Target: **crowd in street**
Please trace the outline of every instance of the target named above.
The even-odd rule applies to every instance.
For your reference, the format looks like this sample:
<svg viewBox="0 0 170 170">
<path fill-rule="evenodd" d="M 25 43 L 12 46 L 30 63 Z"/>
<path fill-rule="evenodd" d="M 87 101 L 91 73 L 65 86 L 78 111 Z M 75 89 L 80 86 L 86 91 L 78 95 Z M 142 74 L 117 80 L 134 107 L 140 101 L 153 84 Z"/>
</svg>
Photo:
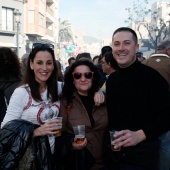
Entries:
<svg viewBox="0 0 170 170">
<path fill-rule="evenodd" d="M 169 117 L 170 111 L 170 41 L 166 40 L 158 44 L 156 52 L 147 59 L 145 59 L 139 49 L 138 38 L 136 33 L 133 29 L 126 27 L 120 27 L 114 31 L 112 38 L 112 46 L 105 46 L 101 48 L 101 53 L 92 59 L 90 53 L 86 52 L 78 54 L 75 58 L 71 56 L 68 60 L 69 66 L 62 72 L 60 62 L 55 59 L 54 49 L 54 45 L 50 44 L 34 43 L 30 52 L 24 58 L 24 62 L 20 63 L 18 56 L 9 47 L 0 47 L 0 159 L 0 169 L 7 170 L 11 169 L 34 170 L 170 170 L 170 121 Z M 75 133 L 74 126 L 84 125 L 85 129 L 85 135 L 80 138 Z M 62 117 L 62 123 L 56 118 Z M 110 132 L 117 131 L 114 135 Z"/>
</svg>

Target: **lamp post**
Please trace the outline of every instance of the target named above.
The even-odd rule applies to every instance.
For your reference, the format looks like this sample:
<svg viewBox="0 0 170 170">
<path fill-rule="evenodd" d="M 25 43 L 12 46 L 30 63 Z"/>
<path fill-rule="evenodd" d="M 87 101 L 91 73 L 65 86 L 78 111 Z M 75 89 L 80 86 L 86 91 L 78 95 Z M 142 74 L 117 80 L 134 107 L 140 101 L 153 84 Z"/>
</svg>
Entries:
<svg viewBox="0 0 170 170">
<path fill-rule="evenodd" d="M 17 50 L 17 54 L 19 58 L 19 30 L 20 18 L 21 14 L 22 16 L 21 12 L 17 9 L 14 11 L 15 21 L 17 25 L 17 31 L 16 38 Z"/>
</svg>

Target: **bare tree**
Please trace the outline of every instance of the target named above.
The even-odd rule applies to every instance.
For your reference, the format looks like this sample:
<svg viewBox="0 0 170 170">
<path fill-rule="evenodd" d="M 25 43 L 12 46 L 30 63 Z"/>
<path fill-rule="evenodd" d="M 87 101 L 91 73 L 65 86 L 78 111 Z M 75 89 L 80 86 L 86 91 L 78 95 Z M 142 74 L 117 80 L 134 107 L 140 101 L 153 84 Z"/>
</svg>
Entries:
<svg viewBox="0 0 170 170">
<path fill-rule="evenodd" d="M 161 16 L 159 15 L 162 9 L 159 5 L 155 11 L 151 11 L 150 7 L 149 9 L 148 6 L 148 0 L 137 0 L 133 2 L 133 6 L 131 8 L 127 8 L 125 9 L 128 13 L 128 19 L 124 21 L 130 25 L 135 24 L 135 30 L 138 31 L 140 37 L 138 38 L 142 41 L 140 42 L 144 42 L 143 35 L 141 31 L 141 27 L 144 27 L 148 33 L 149 41 L 151 47 L 155 49 L 157 45 L 158 41 L 158 40 L 165 39 L 168 34 L 170 34 L 170 30 L 169 32 L 170 27 L 169 23 L 163 20 L 165 19 L 159 17 Z M 168 8 L 170 7 L 170 2 L 166 2 L 167 9 Z M 148 16 L 150 18 L 152 22 L 151 22 L 147 20 Z"/>
</svg>

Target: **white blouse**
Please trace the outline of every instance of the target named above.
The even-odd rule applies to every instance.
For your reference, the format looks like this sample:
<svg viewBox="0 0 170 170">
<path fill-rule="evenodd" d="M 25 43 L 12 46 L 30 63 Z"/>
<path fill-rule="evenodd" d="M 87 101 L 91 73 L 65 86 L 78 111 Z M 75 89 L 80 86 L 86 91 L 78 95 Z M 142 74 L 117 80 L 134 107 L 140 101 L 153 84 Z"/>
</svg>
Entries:
<svg viewBox="0 0 170 170">
<path fill-rule="evenodd" d="M 30 87 L 29 89 L 28 85 L 23 85 L 23 86 L 16 88 L 14 92 L 11 97 L 7 110 L 7 111 L 2 123 L 1 122 L 1 127 L 2 127 L 9 121 L 16 119 L 21 119 L 29 121 L 35 124 L 42 125 L 43 123 L 44 122 L 53 118 L 54 117 L 58 116 L 59 112 L 60 105 L 60 101 L 59 101 L 52 103 L 50 98 L 47 98 L 47 90 L 46 88 L 45 92 L 41 93 L 41 97 L 43 101 L 39 102 L 35 101 L 32 97 L 30 91 Z M 53 135 L 48 135 L 51 148 L 51 149 L 53 153 L 54 148 L 54 144 L 55 138 Z M 62 92 L 62 82 L 58 82 L 58 90 L 59 96 Z"/>
</svg>

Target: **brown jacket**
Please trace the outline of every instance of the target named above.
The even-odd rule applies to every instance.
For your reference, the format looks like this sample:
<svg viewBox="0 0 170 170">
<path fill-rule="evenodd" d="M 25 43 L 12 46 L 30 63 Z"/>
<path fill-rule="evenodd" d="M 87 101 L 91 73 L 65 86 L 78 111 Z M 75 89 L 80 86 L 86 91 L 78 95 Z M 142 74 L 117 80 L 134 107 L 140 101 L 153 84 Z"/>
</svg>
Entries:
<svg viewBox="0 0 170 170">
<path fill-rule="evenodd" d="M 102 160 L 103 140 L 105 131 L 108 123 L 108 120 L 106 107 L 105 103 L 98 107 L 94 106 L 93 111 L 93 117 L 95 121 L 95 124 L 93 128 L 91 125 L 91 123 L 87 112 L 84 106 L 81 101 L 80 97 L 78 95 L 76 91 L 74 94 L 73 102 L 72 100 L 72 106 L 70 110 L 68 111 L 66 110 L 65 105 L 65 101 L 61 101 L 60 111 L 59 115 L 63 117 L 63 128 L 66 128 L 68 131 L 69 132 L 73 133 L 73 129 L 71 128 L 75 125 L 85 124 L 85 135 L 87 140 L 87 144 L 86 146 L 96 160 L 96 164 L 93 167 L 93 169 L 97 169 L 101 167 L 102 167 Z"/>
<path fill-rule="evenodd" d="M 169 85 L 169 91 L 170 89 L 170 57 L 168 55 L 164 54 L 152 54 L 149 58 L 143 61 L 142 63 L 151 67 L 158 71 L 161 75 L 165 78 Z"/>
</svg>

